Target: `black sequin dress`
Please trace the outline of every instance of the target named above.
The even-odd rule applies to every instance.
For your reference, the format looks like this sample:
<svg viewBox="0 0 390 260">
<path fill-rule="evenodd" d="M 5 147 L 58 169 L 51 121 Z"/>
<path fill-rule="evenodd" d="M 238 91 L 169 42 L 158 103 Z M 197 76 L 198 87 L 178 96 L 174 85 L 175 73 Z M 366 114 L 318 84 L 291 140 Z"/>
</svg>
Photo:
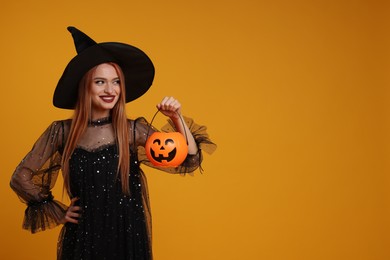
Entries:
<svg viewBox="0 0 390 260">
<path fill-rule="evenodd" d="M 149 127 L 148 123 L 142 118 L 135 120 L 129 120 L 130 154 L 130 170 L 129 177 L 130 195 L 126 196 L 122 192 L 120 178 L 117 174 L 118 154 L 111 121 L 107 119 L 100 120 L 90 125 L 81 139 L 69 162 L 70 172 L 70 185 L 72 197 L 80 198 L 76 201 L 82 210 L 78 224 L 67 223 L 63 226 L 58 243 L 58 258 L 63 260 L 72 259 L 119 259 L 148 260 L 152 259 L 151 238 L 151 219 L 146 179 L 140 165 L 141 163 L 153 167 L 145 155 L 144 146 Z M 24 217 L 23 227 L 34 233 L 43 230 L 57 226 L 67 210 L 67 206 L 54 199 L 50 191 L 54 185 L 60 168 L 62 150 L 69 131 L 71 120 L 53 122 L 37 141 L 32 149 L 17 167 L 11 179 L 11 185 L 23 202 L 28 204 Z M 185 118 L 186 122 L 192 133 L 199 148 L 199 153 L 195 155 L 189 155 L 180 167 L 160 169 L 170 173 L 190 173 L 199 167 L 202 159 L 201 153 L 202 149 L 211 153 L 215 149 L 215 145 L 209 140 L 205 127 L 197 125 L 191 119 Z M 171 123 L 164 127 L 162 131 L 174 131 Z"/>
</svg>

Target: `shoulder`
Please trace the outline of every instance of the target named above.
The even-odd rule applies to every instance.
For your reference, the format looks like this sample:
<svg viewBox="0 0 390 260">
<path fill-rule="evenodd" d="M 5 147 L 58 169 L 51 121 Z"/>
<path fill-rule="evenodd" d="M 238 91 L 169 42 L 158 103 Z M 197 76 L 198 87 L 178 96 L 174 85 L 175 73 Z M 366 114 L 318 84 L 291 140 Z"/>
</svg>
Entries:
<svg viewBox="0 0 390 260">
<path fill-rule="evenodd" d="M 149 124 L 147 120 L 143 117 L 138 117 L 134 119 L 128 119 L 128 123 L 131 128 L 135 126 L 137 129 L 137 127 L 148 126 Z"/>
<path fill-rule="evenodd" d="M 57 120 L 52 122 L 49 126 L 46 131 L 46 133 L 51 135 L 54 139 L 55 135 L 57 138 L 64 139 L 67 135 L 69 132 L 72 120 L 70 119 L 66 119 L 64 120 Z"/>
<path fill-rule="evenodd" d="M 62 120 L 56 120 L 51 123 L 54 124 L 62 124 L 67 125 L 71 126 L 70 125 L 72 121 L 72 119 L 66 119 Z"/>
<path fill-rule="evenodd" d="M 138 117 L 132 121 L 136 122 L 134 123 L 140 124 L 147 125 L 149 124 L 147 120 L 143 117 Z"/>
<path fill-rule="evenodd" d="M 148 122 L 144 117 L 136 117 L 138 118 L 128 120 L 129 124 L 129 128 L 132 133 L 137 136 L 146 135 L 151 131 L 156 131 Z"/>
<path fill-rule="evenodd" d="M 50 127 L 60 129 L 66 130 L 64 129 L 70 129 L 71 123 L 72 123 L 72 119 L 66 119 L 64 120 L 57 120 L 52 122 L 50 126 Z"/>
</svg>

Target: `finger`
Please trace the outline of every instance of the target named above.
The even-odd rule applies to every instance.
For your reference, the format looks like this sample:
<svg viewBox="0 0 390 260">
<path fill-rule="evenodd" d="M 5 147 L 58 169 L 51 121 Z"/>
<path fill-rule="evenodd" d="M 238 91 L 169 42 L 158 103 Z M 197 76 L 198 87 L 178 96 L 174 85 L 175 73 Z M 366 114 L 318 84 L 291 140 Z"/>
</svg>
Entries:
<svg viewBox="0 0 390 260">
<path fill-rule="evenodd" d="M 81 214 L 77 213 L 79 212 L 67 211 L 65 218 L 65 221 L 68 222 L 74 223 L 78 223 L 78 218 L 79 218 Z"/>
<path fill-rule="evenodd" d="M 167 97 L 166 98 L 165 104 L 169 106 L 170 105 L 177 100 L 174 98 L 175 97 L 169 96 Z"/>
<path fill-rule="evenodd" d="M 166 102 L 165 101 L 165 106 L 166 110 L 174 111 L 177 110 L 178 106 L 180 103 L 175 98 L 171 97 L 170 96 Z"/>
<path fill-rule="evenodd" d="M 76 219 L 71 218 L 69 217 L 65 217 L 66 222 L 75 223 L 73 224 L 78 224 L 78 220 Z"/>
<path fill-rule="evenodd" d="M 172 105 L 175 101 L 176 100 L 172 97 L 169 97 L 165 103 L 165 106 L 168 108 L 172 106 Z"/>
<path fill-rule="evenodd" d="M 81 211 L 81 207 L 79 206 L 73 206 L 69 208 L 68 211 L 71 212 L 80 212 Z"/>
<path fill-rule="evenodd" d="M 71 210 L 75 212 L 76 211 L 81 211 L 81 207 L 79 206 L 73 206 L 73 210 Z"/>
<path fill-rule="evenodd" d="M 77 200 L 79 200 L 79 198 L 77 197 L 75 197 L 71 199 L 71 202 L 70 207 L 74 205 Z"/>
<path fill-rule="evenodd" d="M 159 110 L 163 109 L 164 104 L 167 98 L 168 97 L 164 97 L 160 102 L 160 104 L 159 102 L 156 106 Z"/>
<path fill-rule="evenodd" d="M 162 99 L 162 100 L 157 106 L 156 104 L 157 109 L 161 110 L 163 112 L 170 112 L 168 111 L 180 113 L 181 105 L 179 101 L 173 97 L 169 96 L 167 96 Z M 166 115 L 168 115 L 167 113 Z"/>
<path fill-rule="evenodd" d="M 179 101 L 175 99 L 170 105 L 168 109 L 167 110 L 167 111 L 171 111 L 173 113 L 172 116 L 176 116 L 181 114 L 181 105 Z"/>
<path fill-rule="evenodd" d="M 167 97 L 166 104 L 169 105 L 173 102 L 174 102 L 175 99 L 174 98 L 170 96 L 171 97 Z"/>
<path fill-rule="evenodd" d="M 174 100 L 171 105 L 174 111 L 178 111 L 176 110 L 180 109 L 181 105 L 178 100 Z"/>
<path fill-rule="evenodd" d="M 169 97 L 167 96 L 165 97 L 164 97 L 160 103 L 162 107 L 164 107 L 169 99 Z"/>
<path fill-rule="evenodd" d="M 80 214 L 75 212 L 68 212 L 67 215 L 67 217 L 75 219 L 80 217 Z"/>
</svg>

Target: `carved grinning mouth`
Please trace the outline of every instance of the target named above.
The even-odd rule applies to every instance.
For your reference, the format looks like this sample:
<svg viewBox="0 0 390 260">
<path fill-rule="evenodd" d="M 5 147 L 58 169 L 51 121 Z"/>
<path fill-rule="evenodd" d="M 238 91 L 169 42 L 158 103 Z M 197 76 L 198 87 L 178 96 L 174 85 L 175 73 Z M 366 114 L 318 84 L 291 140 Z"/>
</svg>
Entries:
<svg viewBox="0 0 390 260">
<path fill-rule="evenodd" d="M 172 161 L 175 158 L 176 154 L 176 148 L 175 148 L 170 152 L 169 152 L 167 157 L 166 157 L 161 154 L 160 153 L 157 157 L 155 153 L 152 149 L 150 149 L 150 153 L 153 159 L 160 163 L 164 160 L 168 162 Z"/>
</svg>

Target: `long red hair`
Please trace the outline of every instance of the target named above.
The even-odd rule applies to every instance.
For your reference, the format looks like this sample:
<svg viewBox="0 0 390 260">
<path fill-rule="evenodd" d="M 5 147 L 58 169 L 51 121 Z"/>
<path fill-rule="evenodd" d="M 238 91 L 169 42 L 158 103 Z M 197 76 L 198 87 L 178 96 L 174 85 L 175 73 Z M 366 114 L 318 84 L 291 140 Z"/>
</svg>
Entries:
<svg viewBox="0 0 390 260">
<path fill-rule="evenodd" d="M 73 117 L 68 137 L 64 149 L 62 160 L 62 170 L 64 181 L 64 186 L 69 195 L 71 196 L 69 174 L 69 160 L 77 145 L 79 140 L 85 131 L 91 118 L 91 90 L 92 76 L 97 66 L 87 72 L 79 83 L 78 98 Z M 128 124 L 125 106 L 126 102 L 125 99 L 126 95 L 125 88 L 125 79 L 121 68 L 115 63 L 108 62 L 107 64 L 109 64 L 114 67 L 118 75 L 120 82 L 120 95 L 117 102 L 111 111 L 112 123 L 119 154 L 118 165 L 118 172 L 120 175 L 122 188 L 122 192 L 127 195 L 130 195 L 129 184 L 130 156 Z"/>
</svg>

